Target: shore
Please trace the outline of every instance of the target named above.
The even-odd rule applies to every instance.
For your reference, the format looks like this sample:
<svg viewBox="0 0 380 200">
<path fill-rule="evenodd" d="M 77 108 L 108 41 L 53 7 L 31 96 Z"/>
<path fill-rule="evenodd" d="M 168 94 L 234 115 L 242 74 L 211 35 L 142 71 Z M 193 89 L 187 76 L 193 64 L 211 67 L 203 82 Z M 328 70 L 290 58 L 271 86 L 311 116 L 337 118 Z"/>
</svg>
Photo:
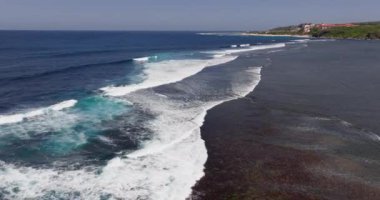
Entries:
<svg viewBox="0 0 380 200">
<path fill-rule="evenodd" d="M 248 36 L 258 36 L 273 37 L 293 37 L 308 38 L 312 38 L 312 36 L 306 35 L 298 35 L 282 34 L 267 34 L 251 33 L 241 33 L 241 35 Z"/>
<path fill-rule="evenodd" d="M 219 105 L 208 112 L 202 130 L 202 137 L 205 141 L 208 153 L 208 159 L 205 165 L 205 175 L 193 188 L 191 199 L 337 199 L 363 199 L 374 200 L 380 198 L 380 123 L 380 100 L 379 59 L 376 53 L 380 51 L 380 43 L 376 41 L 336 41 L 332 42 L 310 42 L 306 48 L 290 48 L 284 51 L 273 53 L 254 53 L 239 60 L 249 62 L 259 58 L 263 61 L 262 80 L 255 90 L 246 97 Z"/>
<path fill-rule="evenodd" d="M 250 33 L 242 33 L 239 35 L 246 36 L 254 36 L 271 37 L 293 37 L 298 38 L 313 39 L 311 38 L 318 39 L 336 39 L 353 40 L 360 40 L 358 41 L 367 40 L 374 40 L 372 41 L 380 40 L 380 39 L 371 39 L 357 38 L 351 37 L 347 38 L 335 37 L 321 36 L 323 37 L 315 37 L 308 35 L 301 35 L 283 34 L 268 34 Z"/>
</svg>

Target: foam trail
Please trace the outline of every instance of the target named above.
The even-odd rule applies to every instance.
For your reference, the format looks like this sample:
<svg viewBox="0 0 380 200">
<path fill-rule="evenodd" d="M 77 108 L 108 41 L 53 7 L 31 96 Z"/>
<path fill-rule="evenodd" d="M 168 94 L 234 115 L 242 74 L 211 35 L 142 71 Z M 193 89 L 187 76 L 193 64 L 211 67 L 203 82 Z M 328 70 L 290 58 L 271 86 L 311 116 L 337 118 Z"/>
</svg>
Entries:
<svg viewBox="0 0 380 200">
<path fill-rule="evenodd" d="M 77 100 L 67 100 L 51 106 L 44 108 L 38 109 L 28 112 L 19 114 L 7 115 L 0 115 L 0 125 L 14 123 L 20 122 L 26 119 L 32 118 L 38 116 L 43 115 L 51 111 L 58 111 L 72 107 L 77 103 Z"/>
<path fill-rule="evenodd" d="M 374 140 L 380 141 L 380 136 L 376 134 L 373 135 Z"/>
<path fill-rule="evenodd" d="M 141 151 L 116 157 L 109 161 L 106 166 L 74 170 L 47 169 L 19 166 L 0 162 L 0 187 L 4 190 L 5 198 L 14 199 L 118 199 L 138 199 L 175 200 L 187 198 L 191 192 L 191 188 L 204 174 L 203 170 L 207 157 L 207 151 L 203 140 L 200 135 L 200 128 L 203 123 L 207 110 L 223 102 L 242 97 L 252 91 L 260 81 L 260 68 L 253 67 L 229 77 L 240 77 L 231 82 L 231 90 L 227 90 L 228 94 L 222 96 L 215 94 L 214 98 L 202 101 L 195 97 L 185 101 L 181 98 L 164 97 L 151 90 L 142 90 L 129 94 L 125 98 L 131 102 L 140 106 L 142 110 L 156 114 L 156 118 L 149 123 L 149 128 L 154 131 L 155 135 L 152 142 L 146 143 Z M 196 94 L 208 96 L 214 87 L 207 85 L 199 90 L 188 93 L 188 84 L 184 84 L 182 93 L 186 98 Z M 218 76 L 210 76 L 217 81 L 225 79 Z M 157 149 L 158 145 L 164 148 Z M 180 83 L 176 86 L 181 87 Z M 13 189 L 17 187 L 17 191 Z"/>
<path fill-rule="evenodd" d="M 285 43 L 288 44 L 294 44 L 303 43 L 307 43 L 314 40 L 309 39 L 296 39 L 298 40 L 293 40 L 289 42 Z"/>
<path fill-rule="evenodd" d="M 36 168 L 25 166 L 18 166 L 0 161 L 0 187 L 8 199 L 138 199 L 171 200 L 186 199 L 191 193 L 191 188 L 204 174 L 203 170 L 207 157 L 207 150 L 201 137 L 200 130 L 208 110 L 217 105 L 227 101 L 243 97 L 253 90 L 260 81 L 261 67 L 235 67 L 225 71 L 214 74 L 215 70 L 206 71 L 196 78 L 183 79 L 198 73 L 206 67 L 217 65 L 234 60 L 237 56 L 228 54 L 262 49 L 283 47 L 285 45 L 262 45 L 236 51 L 223 51 L 209 60 L 195 59 L 162 61 L 153 63 L 145 62 L 144 67 L 145 81 L 138 84 L 119 87 L 101 88 L 105 93 L 111 96 L 121 96 L 140 110 L 155 117 L 144 121 L 144 129 L 151 131 L 153 135 L 150 140 L 142 144 L 141 149 L 134 152 L 124 152 L 113 158 L 104 166 L 89 166 L 83 169 Z M 63 104 L 59 106 L 49 106 L 50 110 L 58 110 L 66 108 L 71 104 Z M 178 83 L 153 90 L 149 88 L 175 82 Z M 112 144 L 112 140 L 101 138 L 101 140 Z M 219 88 L 224 84 L 228 88 Z"/>
<path fill-rule="evenodd" d="M 207 33 L 197 33 L 197 35 L 212 36 L 227 36 L 240 35 L 240 33 L 226 32 L 225 33 L 221 32 L 209 33 L 211 32 Z"/>
<path fill-rule="evenodd" d="M 240 47 L 250 47 L 252 45 L 248 44 L 240 44 Z"/>
<path fill-rule="evenodd" d="M 311 40 L 309 39 L 299 39 L 297 40 L 293 40 L 296 42 L 303 43 L 308 42 Z"/>
<path fill-rule="evenodd" d="M 198 60 L 194 59 L 184 60 L 170 60 L 153 63 L 146 63 L 144 72 L 145 76 L 145 80 L 141 83 L 122 86 L 117 87 L 113 86 L 105 87 L 100 89 L 108 96 L 123 96 L 129 93 L 139 90 L 153 87 L 166 84 L 177 82 L 185 78 L 193 75 L 199 72 L 206 67 L 217 65 L 229 62 L 237 58 L 237 56 L 227 56 L 223 57 L 217 57 L 213 59 L 207 60 Z"/>
<path fill-rule="evenodd" d="M 286 46 L 286 44 L 284 43 L 276 43 L 278 44 L 262 45 L 251 46 L 248 48 L 240 48 L 221 50 L 205 52 L 205 53 L 220 54 L 235 54 L 252 51 L 259 50 L 271 49 L 278 48 L 282 48 Z"/>
<path fill-rule="evenodd" d="M 139 63 L 143 63 L 148 62 L 153 59 L 157 59 L 159 57 L 155 56 L 150 56 L 152 57 L 144 57 L 138 58 L 134 58 L 133 61 Z"/>
<path fill-rule="evenodd" d="M 124 86 L 110 86 L 99 89 L 104 92 L 108 96 L 123 96 L 129 93 L 139 90 L 154 87 L 161 85 L 177 82 L 182 80 L 187 77 L 191 76 L 199 72 L 206 67 L 217 65 L 229 62 L 236 59 L 238 57 L 229 55 L 232 54 L 236 54 L 249 51 L 260 50 L 285 47 L 287 45 L 284 43 L 277 43 L 279 44 L 262 45 L 252 46 L 248 48 L 220 50 L 204 52 L 209 54 L 213 54 L 213 59 L 207 60 L 198 60 L 194 59 L 184 60 L 170 60 L 153 63 L 145 63 L 145 68 L 144 72 L 145 76 L 145 80 L 141 83 L 128 85 Z"/>
<path fill-rule="evenodd" d="M 134 58 L 133 61 L 140 62 L 145 62 L 149 61 L 149 57 L 142 57 L 140 58 Z"/>
<path fill-rule="evenodd" d="M 198 155 L 197 159 L 193 158 L 191 159 L 197 160 L 193 165 L 194 169 L 181 169 L 193 174 L 192 178 L 188 176 L 178 179 L 190 188 L 203 176 L 203 167 L 207 157 L 207 151 L 205 148 L 204 143 L 200 136 L 200 128 L 203 124 L 207 111 L 215 106 L 224 102 L 243 97 L 252 91 L 256 87 L 260 80 L 261 67 L 254 67 L 244 71 L 252 77 L 247 85 L 243 85 L 239 83 L 233 84 L 233 95 L 223 99 L 204 103 L 195 107 L 189 105 L 183 106 L 183 102 L 167 101 L 166 99 L 158 98 L 149 98 L 145 100 L 144 104 L 148 104 L 153 113 L 159 113 L 158 117 L 152 124 L 152 128 L 157 134 L 155 139 L 146 143 L 142 149 L 126 155 L 128 159 L 145 159 L 151 157 L 166 155 L 171 155 L 171 157 L 178 156 L 177 159 L 190 155 L 194 156 L 195 150 L 188 152 L 183 152 L 180 154 L 182 148 L 189 146 L 193 146 L 193 149 L 197 149 Z M 184 199 L 191 193 L 191 189 L 185 190 L 177 199 Z M 130 100 L 138 103 L 144 101 L 142 97 L 138 98 Z M 190 162 L 185 159 L 176 162 Z"/>
</svg>

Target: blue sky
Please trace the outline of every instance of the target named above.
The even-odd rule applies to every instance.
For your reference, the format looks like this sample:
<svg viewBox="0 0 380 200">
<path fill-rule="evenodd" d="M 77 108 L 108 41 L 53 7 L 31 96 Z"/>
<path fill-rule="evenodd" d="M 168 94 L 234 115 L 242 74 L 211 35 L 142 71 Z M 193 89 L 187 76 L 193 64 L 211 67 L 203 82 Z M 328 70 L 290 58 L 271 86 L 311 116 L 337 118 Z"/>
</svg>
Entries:
<svg viewBox="0 0 380 200">
<path fill-rule="evenodd" d="M 304 22 L 325 22 L 338 23 L 343 22 L 380 20 L 380 0 L 0 0 L 0 29 L 21 29 L 50 30 L 260 30 L 273 27 Z"/>
</svg>

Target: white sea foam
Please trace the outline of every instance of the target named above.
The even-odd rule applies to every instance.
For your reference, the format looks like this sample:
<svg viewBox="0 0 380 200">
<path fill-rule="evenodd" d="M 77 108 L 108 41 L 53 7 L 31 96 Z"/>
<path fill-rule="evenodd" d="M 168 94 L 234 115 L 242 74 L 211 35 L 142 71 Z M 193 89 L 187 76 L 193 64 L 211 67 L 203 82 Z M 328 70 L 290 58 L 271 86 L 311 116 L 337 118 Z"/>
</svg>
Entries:
<svg viewBox="0 0 380 200">
<path fill-rule="evenodd" d="M 77 170 L 47 169 L 19 166 L 0 162 L 0 187 L 4 192 L 6 198 L 13 199 L 30 199 L 49 198 L 55 194 L 55 198 L 72 199 L 98 199 L 102 197 L 110 199 L 138 199 L 175 200 L 187 198 L 191 192 L 191 188 L 204 174 L 203 170 L 207 157 L 207 151 L 200 134 L 200 128 L 203 123 L 207 110 L 223 102 L 242 97 L 252 91 L 260 81 L 260 72 L 261 68 L 257 67 L 250 68 L 243 72 L 244 76 L 237 76 L 240 78 L 230 83 L 231 94 L 214 100 L 204 101 L 193 99 L 177 99 L 163 94 L 159 94 L 148 88 L 179 81 L 185 78 L 200 72 L 203 68 L 228 62 L 238 58 L 229 54 L 262 49 L 285 47 L 285 44 L 255 46 L 247 49 L 225 50 L 218 53 L 211 60 L 172 60 L 153 63 L 144 63 L 146 80 L 142 83 L 128 86 L 101 88 L 108 96 L 120 96 L 145 111 L 153 114 L 155 118 L 147 123 L 147 128 L 153 132 L 153 138 L 142 145 L 141 149 L 129 154 L 123 153 L 109 161 L 104 167 L 100 166 Z M 107 138 L 98 138 L 103 141 L 112 142 Z M 55 110 L 60 108 L 55 106 L 49 108 Z M 69 104 L 64 104 L 61 108 L 68 107 Z M 205 90 L 201 92 L 210 92 Z"/>
<path fill-rule="evenodd" d="M 296 44 L 303 43 L 318 42 L 332 42 L 337 40 L 334 39 L 296 39 L 298 40 L 294 40 L 286 43 L 287 44 Z"/>
<path fill-rule="evenodd" d="M 310 40 L 310 42 L 329 42 L 338 41 L 335 39 L 317 39 L 313 40 Z"/>
<path fill-rule="evenodd" d="M 136 158 L 152 154 L 157 154 L 174 145 L 179 143 L 189 137 L 193 132 L 198 130 L 200 126 L 202 126 L 204 118 L 208 110 L 217 105 L 226 101 L 238 98 L 245 96 L 255 88 L 260 79 L 261 67 L 252 67 L 245 71 L 246 73 L 250 74 L 252 79 L 245 85 L 238 83 L 230 83 L 232 84 L 234 96 L 226 98 L 222 100 L 209 102 L 198 105 L 198 101 L 196 107 L 191 106 L 190 103 L 185 103 L 179 100 L 178 102 L 161 98 L 152 97 L 143 101 L 143 97 L 131 99 L 137 103 L 142 101 L 149 106 L 153 113 L 158 113 L 158 117 L 154 123 L 152 129 L 163 134 L 158 134 L 160 137 L 155 140 L 146 143 L 145 147 L 128 155 L 127 157 Z M 179 121 L 180 123 L 176 124 L 172 122 Z M 169 130 L 172 133 L 168 134 Z M 154 95 L 161 96 L 156 94 Z M 184 131 L 177 131 L 182 130 Z"/>
<path fill-rule="evenodd" d="M 0 125 L 13 123 L 22 122 L 23 120 L 32 118 L 38 116 L 43 115 L 49 112 L 54 111 L 58 111 L 75 106 L 75 105 L 77 102 L 77 100 L 67 100 L 45 108 L 42 108 L 34 110 L 24 113 L 8 115 L 0 115 Z"/>
<path fill-rule="evenodd" d="M 373 134 L 373 139 L 380 142 L 380 136 L 376 134 Z"/>
<path fill-rule="evenodd" d="M 102 196 L 111 199 L 139 199 L 172 200 L 185 199 L 191 192 L 191 188 L 203 175 L 203 170 L 207 157 L 207 153 L 204 143 L 200 135 L 200 127 L 203 123 L 207 110 L 223 102 L 244 96 L 254 89 L 260 80 L 260 68 L 249 68 L 244 72 L 248 76 L 231 83 L 231 95 L 218 100 L 204 101 L 193 100 L 189 101 L 164 97 L 151 90 L 141 90 L 130 94 L 124 97 L 129 101 L 140 106 L 144 110 L 155 114 L 156 118 L 149 123 L 149 127 L 154 133 L 153 139 L 149 142 L 145 143 L 142 149 L 133 153 L 116 157 L 109 161 L 106 166 L 99 168 L 90 168 L 78 170 L 43 169 L 28 167 L 22 167 L 0 162 L 0 188 L 6 191 L 5 198 L 14 199 L 26 199 L 53 198 L 49 196 L 44 196 L 54 194 L 64 199 L 98 199 Z M 53 194 L 48 191 L 55 191 Z"/>
<path fill-rule="evenodd" d="M 277 43 L 275 44 L 263 45 L 259 45 L 251 46 L 248 48 L 240 48 L 228 49 L 220 50 L 205 52 L 206 53 L 227 55 L 230 54 L 235 54 L 252 51 L 258 50 L 273 49 L 278 48 L 282 48 L 286 46 L 286 44 L 284 43 Z"/>
<path fill-rule="evenodd" d="M 233 60 L 237 58 L 237 56 L 225 56 L 221 57 L 215 57 L 214 59 L 204 60 L 191 59 L 185 60 L 168 60 L 159 62 L 151 63 L 146 63 L 144 72 L 145 80 L 141 83 L 134 84 L 123 86 L 109 86 L 100 89 L 108 96 L 122 96 L 134 91 L 153 87 L 165 84 L 176 82 L 195 74 L 199 72 L 206 67 L 216 65 L 222 64 Z"/>
<path fill-rule="evenodd" d="M 211 33 L 213 32 L 210 32 L 206 33 L 197 33 L 197 35 L 213 36 L 241 36 L 241 33 L 235 32 L 217 32 Z"/>
<path fill-rule="evenodd" d="M 267 52 L 269 53 L 274 53 L 284 51 L 283 49 L 277 49 L 279 50 L 273 50 Z"/>
<path fill-rule="evenodd" d="M 211 56 L 214 58 L 218 58 L 226 56 L 226 54 L 216 54 Z"/>
<path fill-rule="evenodd" d="M 285 47 L 287 45 L 284 43 L 279 43 L 275 44 L 265 45 L 260 45 L 252 46 L 248 48 L 230 49 L 204 52 L 206 53 L 213 54 L 213 59 L 207 60 L 187 59 L 189 60 L 168 60 L 159 62 L 149 63 L 144 63 L 145 71 L 144 69 L 145 80 L 140 83 L 123 86 L 110 86 L 99 89 L 104 92 L 105 95 L 110 96 L 123 96 L 129 93 L 142 89 L 144 89 L 175 82 L 182 80 L 187 77 L 191 76 L 199 72 L 206 67 L 211 66 L 217 65 L 229 62 L 237 58 L 237 56 L 233 56 L 229 54 L 235 54 L 252 51 L 259 50 L 281 48 Z"/>
<path fill-rule="evenodd" d="M 301 43 L 305 43 L 310 41 L 310 39 L 299 39 L 297 40 L 293 40 L 296 42 Z"/>
<path fill-rule="evenodd" d="M 285 43 L 288 44 L 296 44 L 303 43 L 307 43 L 313 40 L 307 39 L 296 39 L 298 40 L 293 40 L 289 42 Z"/>
<path fill-rule="evenodd" d="M 142 57 L 140 58 L 134 58 L 133 60 L 136 62 L 145 62 L 149 61 L 149 57 Z"/>
<path fill-rule="evenodd" d="M 150 56 L 152 57 L 147 57 L 135 58 L 132 60 L 138 63 L 143 63 L 147 62 L 151 60 L 154 60 L 158 58 L 157 56 Z"/>
</svg>

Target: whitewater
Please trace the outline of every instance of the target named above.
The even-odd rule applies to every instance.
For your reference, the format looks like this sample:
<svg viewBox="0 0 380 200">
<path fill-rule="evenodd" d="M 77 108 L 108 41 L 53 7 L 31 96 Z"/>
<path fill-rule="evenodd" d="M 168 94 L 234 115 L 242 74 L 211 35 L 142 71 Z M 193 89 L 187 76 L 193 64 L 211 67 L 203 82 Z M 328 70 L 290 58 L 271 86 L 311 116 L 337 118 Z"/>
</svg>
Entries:
<svg viewBox="0 0 380 200">
<path fill-rule="evenodd" d="M 42 115 L 46 114 L 53 111 L 58 111 L 62 110 L 75 106 L 75 105 L 77 102 L 78 101 L 73 99 L 71 100 L 67 100 L 45 108 L 42 108 L 30 111 L 24 113 L 16 114 L 4 115 L 0 115 L 0 125 L 5 124 L 7 124 L 21 122 L 26 119 L 28 119 Z"/>
<path fill-rule="evenodd" d="M 221 103 L 246 96 L 258 85 L 261 75 L 261 66 L 243 66 L 228 74 L 224 74 L 228 79 L 220 76 L 211 74 L 208 79 L 196 78 L 205 68 L 216 67 L 231 62 L 237 59 L 240 53 L 258 50 L 284 48 L 285 44 L 280 44 L 253 46 L 245 44 L 240 48 L 204 52 L 212 56 L 207 59 L 185 59 L 156 61 L 156 58 L 145 57 L 134 60 L 143 66 L 142 82 L 128 85 L 112 86 L 100 88 L 100 95 L 110 99 L 125 102 L 142 112 L 147 113 L 153 117 L 144 123 L 144 128 L 152 133 L 150 139 L 143 142 L 138 150 L 130 152 L 121 152 L 103 166 L 91 165 L 79 169 L 41 168 L 30 166 L 21 166 L 0 161 L 0 189 L 5 194 L 5 198 L 14 199 L 139 199 L 170 200 L 185 199 L 190 195 L 192 186 L 204 175 L 203 170 L 207 157 L 207 152 L 204 142 L 201 137 L 200 130 L 208 110 Z M 72 123 L 78 120 L 74 114 L 69 112 L 81 101 L 72 99 L 50 106 L 20 113 L 0 116 L 0 124 L 21 123 L 26 120 L 34 120 L 37 116 L 50 115 L 56 112 L 63 113 L 73 119 Z M 220 89 L 207 81 L 228 83 L 229 88 Z M 104 141 L 113 143 L 105 137 Z"/>
</svg>

